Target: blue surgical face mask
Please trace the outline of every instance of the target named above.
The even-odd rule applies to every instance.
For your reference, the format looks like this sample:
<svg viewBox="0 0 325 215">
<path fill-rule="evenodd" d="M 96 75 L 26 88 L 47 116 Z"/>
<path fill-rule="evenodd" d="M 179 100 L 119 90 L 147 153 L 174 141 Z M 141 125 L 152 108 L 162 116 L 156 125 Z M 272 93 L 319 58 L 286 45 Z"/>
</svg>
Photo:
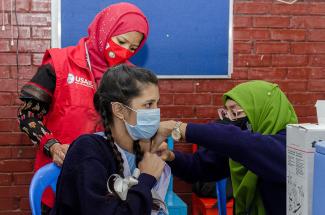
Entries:
<svg viewBox="0 0 325 215">
<path fill-rule="evenodd" d="M 131 125 L 124 120 L 127 130 L 129 134 L 133 140 L 145 139 L 149 139 L 154 136 L 158 129 L 160 125 L 160 110 L 159 108 L 153 109 L 143 109 L 133 110 L 133 109 L 129 107 L 124 105 L 126 107 L 131 110 L 136 112 L 137 116 L 136 125 Z"/>
</svg>

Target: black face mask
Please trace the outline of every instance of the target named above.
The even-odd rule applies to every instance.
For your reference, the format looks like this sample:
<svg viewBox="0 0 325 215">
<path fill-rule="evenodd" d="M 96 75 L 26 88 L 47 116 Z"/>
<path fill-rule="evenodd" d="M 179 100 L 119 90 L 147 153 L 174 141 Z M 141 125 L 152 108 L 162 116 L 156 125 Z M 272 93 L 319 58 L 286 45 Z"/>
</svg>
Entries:
<svg viewBox="0 0 325 215">
<path fill-rule="evenodd" d="M 225 124 L 231 124 L 236 126 L 240 128 L 242 129 L 240 130 L 246 130 L 249 128 L 247 127 L 248 121 L 248 117 L 247 116 L 243 117 L 237 119 L 233 121 L 229 120 L 231 119 L 225 118 L 223 120 L 219 120 L 215 121 L 218 123 Z"/>
</svg>

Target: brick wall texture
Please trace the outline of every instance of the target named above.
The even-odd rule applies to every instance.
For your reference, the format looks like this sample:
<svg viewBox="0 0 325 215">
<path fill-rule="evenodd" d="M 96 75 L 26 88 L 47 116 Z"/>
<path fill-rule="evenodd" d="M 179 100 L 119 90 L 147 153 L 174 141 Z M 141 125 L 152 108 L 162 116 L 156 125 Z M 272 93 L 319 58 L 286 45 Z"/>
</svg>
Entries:
<svg viewBox="0 0 325 215">
<path fill-rule="evenodd" d="M 231 79 L 192 80 L 160 80 L 162 119 L 176 119 L 188 122 L 207 122 L 216 118 L 217 114 L 216 108 L 221 106 L 221 95 L 239 83 L 251 80 L 260 79 L 278 83 L 293 104 L 301 122 L 316 122 L 316 111 L 314 105 L 317 99 L 325 99 L 325 2 L 321 0 L 300 0 L 291 6 L 272 0 L 234 0 L 233 10 L 234 16 L 233 21 L 234 67 Z M 4 19 L 0 16 L 0 24 L 4 23 L 6 30 L 0 30 L 0 215 L 7 214 L 30 214 L 28 199 L 28 190 L 33 171 L 33 164 L 35 153 L 35 149 L 23 133 L 19 132 L 16 119 L 17 109 L 21 103 L 18 98 L 18 91 L 22 85 L 32 77 L 41 61 L 43 52 L 50 47 L 51 31 L 51 13 L 50 0 L 16 0 L 17 20 L 10 14 L 10 0 L 4 0 Z M 181 181 L 175 178 L 174 188 L 190 207 L 191 185 Z M 175 149 L 191 152 L 191 144 L 177 144 Z M 16 65 L 16 54 L 17 48 L 19 52 L 19 71 Z M 19 32 L 19 38 L 18 47 L 16 41 Z M 14 44 L 10 44 L 13 36 Z"/>
</svg>

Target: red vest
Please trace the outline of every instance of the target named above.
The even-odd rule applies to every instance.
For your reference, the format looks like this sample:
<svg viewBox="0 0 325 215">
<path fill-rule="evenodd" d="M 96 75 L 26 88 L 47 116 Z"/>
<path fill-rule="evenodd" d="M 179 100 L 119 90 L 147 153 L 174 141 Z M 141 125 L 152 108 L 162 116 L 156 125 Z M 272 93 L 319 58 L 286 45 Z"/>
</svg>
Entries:
<svg viewBox="0 0 325 215">
<path fill-rule="evenodd" d="M 78 46 L 70 47 L 59 49 L 55 48 L 47 50 L 43 59 L 43 64 L 51 62 L 56 74 L 56 85 L 50 108 L 43 121 L 44 125 L 53 133 L 54 137 L 64 144 L 70 144 L 79 136 L 83 134 L 96 132 L 102 130 L 102 128 L 99 116 L 95 110 L 93 103 L 93 99 L 96 88 L 96 84 L 93 75 L 88 68 L 87 65 L 84 41 L 81 41 Z M 43 145 L 40 145 L 36 155 L 35 166 L 35 171 L 46 164 L 53 161 L 43 153 Z M 54 194 L 51 189 L 47 189 L 43 195 L 42 202 L 51 207 L 54 207 Z"/>
</svg>

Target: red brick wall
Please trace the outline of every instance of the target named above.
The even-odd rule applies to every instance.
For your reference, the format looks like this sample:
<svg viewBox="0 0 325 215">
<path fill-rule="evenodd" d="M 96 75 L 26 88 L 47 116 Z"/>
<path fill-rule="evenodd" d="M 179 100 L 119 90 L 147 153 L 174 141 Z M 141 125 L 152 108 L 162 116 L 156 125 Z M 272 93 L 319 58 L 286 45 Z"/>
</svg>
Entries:
<svg viewBox="0 0 325 215">
<path fill-rule="evenodd" d="M 220 95 L 235 85 L 248 80 L 261 79 L 278 83 L 292 101 L 301 122 L 315 122 L 315 111 L 314 104 L 317 99 L 325 99 L 325 47 L 325 3 L 319 0 L 299 0 L 295 5 L 286 5 L 270 0 L 256 0 L 246 1 L 234 0 L 234 70 L 231 79 L 213 80 L 160 80 L 162 117 L 166 119 L 171 118 L 194 122 L 205 122 L 213 119 L 217 116 L 216 107 L 221 105 Z M 17 107 L 21 104 L 17 98 L 17 88 L 31 78 L 40 62 L 44 50 L 50 46 L 50 0 L 17 0 L 17 12 L 19 32 L 19 73 L 17 74 L 15 53 L 18 46 L 10 46 L 11 31 L 10 26 L 10 0 L 5 0 L 5 20 L 6 30 L 2 31 L 0 26 L 0 214 L 29 214 L 28 197 L 28 190 L 33 168 L 34 148 L 25 136 L 18 132 L 16 120 Z M 191 186 L 176 179 L 175 184 L 175 190 L 189 203 Z M 190 152 L 190 145 L 180 144 L 175 148 L 185 151 Z M 17 37 L 17 23 L 14 18 L 14 38 Z M 0 24 L 2 23 L 2 16 L 0 16 Z"/>
<path fill-rule="evenodd" d="M 28 195 L 28 188 L 32 174 L 33 166 L 33 160 L 35 156 L 34 148 L 25 136 L 18 132 L 16 119 L 17 109 L 20 103 L 17 97 L 17 89 L 24 83 L 31 78 L 40 62 L 42 54 L 50 45 L 50 26 L 51 22 L 50 7 L 50 0 L 17 0 L 17 21 L 14 15 L 11 19 L 10 6 L 10 0 L 4 0 L 5 4 L 5 17 L 4 21 L 6 30 L 2 31 L 0 25 L 0 214 L 30 214 L 29 210 Z M 18 33 L 17 24 L 18 20 L 19 34 L 19 43 L 18 47 L 19 55 L 19 72 L 17 75 L 16 60 L 16 51 L 17 49 L 16 40 Z M 13 21 L 14 46 L 11 46 L 11 20 Z M 0 15 L 0 23 L 2 26 L 2 13 Z M 3 11 L 0 3 L 1 12 Z"/>
</svg>

